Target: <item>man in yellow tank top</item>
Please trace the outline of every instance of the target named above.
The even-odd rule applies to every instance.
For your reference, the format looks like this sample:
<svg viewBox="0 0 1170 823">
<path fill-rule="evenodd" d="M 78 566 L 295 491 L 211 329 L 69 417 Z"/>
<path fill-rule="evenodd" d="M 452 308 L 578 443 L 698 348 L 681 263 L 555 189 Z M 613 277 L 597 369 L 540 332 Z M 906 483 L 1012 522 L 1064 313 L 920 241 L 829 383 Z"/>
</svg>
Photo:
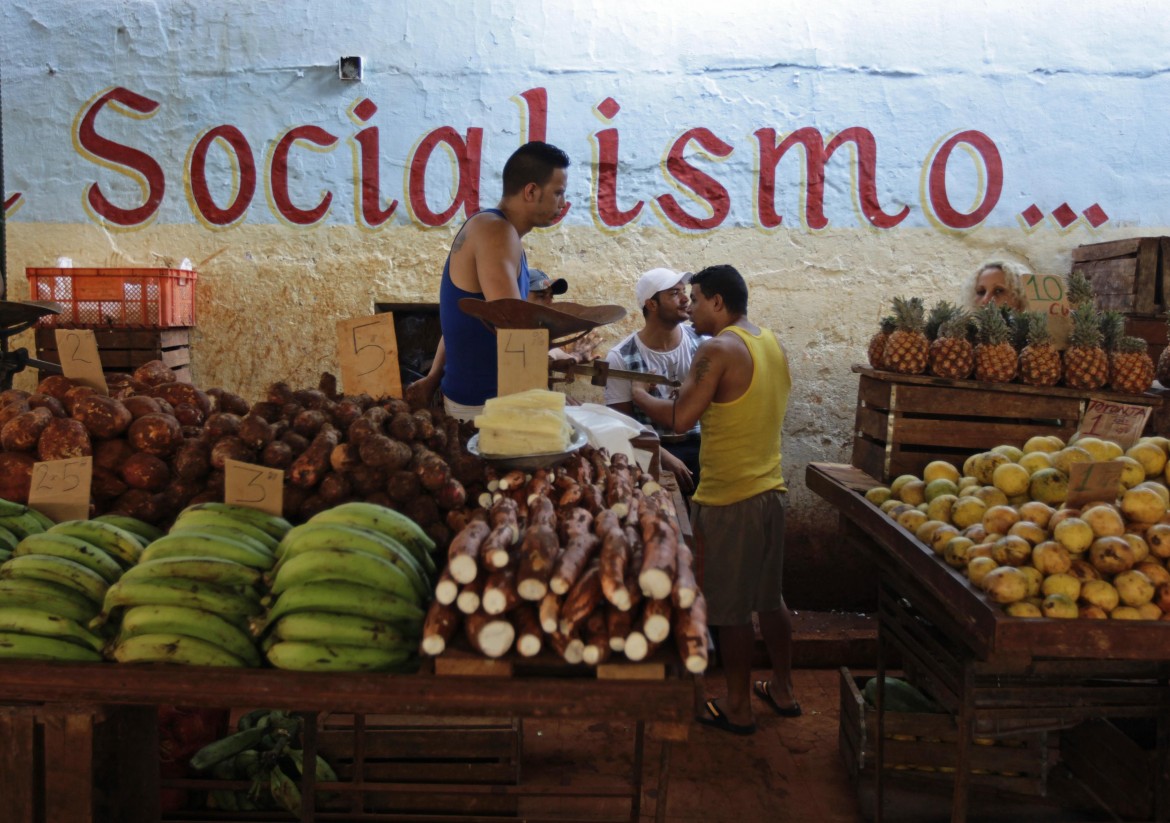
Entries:
<svg viewBox="0 0 1170 823">
<path fill-rule="evenodd" d="M 750 322 L 747 317 L 747 287 L 740 273 L 730 265 L 709 266 L 691 279 L 691 318 L 697 333 L 713 336 L 697 349 L 690 370 L 674 400 L 656 398 L 637 386 L 632 400 L 655 423 L 681 433 L 701 421 L 700 482 L 693 498 L 693 522 L 703 570 L 702 589 L 707 601 L 709 625 L 715 627 L 728 693 L 726 700 L 707 699 L 700 722 L 743 736 L 756 731 L 751 699 L 752 691 L 780 716 L 795 717 L 801 713 L 791 684 L 791 620 L 782 592 L 786 488 L 781 468 L 781 434 L 791 383 L 786 356 L 773 333 Z M 770 679 L 751 682 L 751 661 L 754 648 L 753 611 L 757 616 L 773 667 Z"/>
</svg>

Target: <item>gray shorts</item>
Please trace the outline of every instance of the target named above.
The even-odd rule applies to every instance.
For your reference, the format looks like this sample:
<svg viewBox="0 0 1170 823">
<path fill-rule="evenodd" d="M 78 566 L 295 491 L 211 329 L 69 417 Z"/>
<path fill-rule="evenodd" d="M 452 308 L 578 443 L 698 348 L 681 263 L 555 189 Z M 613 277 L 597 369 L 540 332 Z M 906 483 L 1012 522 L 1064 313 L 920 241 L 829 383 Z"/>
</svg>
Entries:
<svg viewBox="0 0 1170 823">
<path fill-rule="evenodd" d="M 692 520 L 703 569 L 701 588 L 706 598 L 709 625 L 724 626 L 751 624 L 752 612 L 766 612 L 780 609 L 783 605 L 782 581 L 783 577 L 784 534 L 787 493 L 772 490 L 727 506 L 706 506 L 692 502 Z"/>
</svg>

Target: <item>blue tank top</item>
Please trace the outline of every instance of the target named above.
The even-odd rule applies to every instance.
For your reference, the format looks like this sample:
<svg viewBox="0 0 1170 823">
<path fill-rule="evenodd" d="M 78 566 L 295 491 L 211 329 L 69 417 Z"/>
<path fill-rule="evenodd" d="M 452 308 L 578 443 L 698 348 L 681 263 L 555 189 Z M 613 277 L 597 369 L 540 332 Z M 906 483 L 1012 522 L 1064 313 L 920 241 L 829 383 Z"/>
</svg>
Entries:
<svg viewBox="0 0 1170 823">
<path fill-rule="evenodd" d="M 454 284 L 449 273 L 450 253 L 443 268 L 440 290 L 440 323 L 446 350 L 446 364 L 440 387 L 444 395 L 460 405 L 481 406 L 488 399 L 498 395 L 497 376 L 498 368 L 495 336 L 480 320 L 462 312 L 457 304 L 464 297 L 484 300 L 484 293 L 466 291 Z M 526 300 L 528 293 L 528 267 L 523 250 L 517 284 L 521 298 Z M 499 209 L 485 209 L 478 213 L 488 212 L 504 217 Z"/>
</svg>

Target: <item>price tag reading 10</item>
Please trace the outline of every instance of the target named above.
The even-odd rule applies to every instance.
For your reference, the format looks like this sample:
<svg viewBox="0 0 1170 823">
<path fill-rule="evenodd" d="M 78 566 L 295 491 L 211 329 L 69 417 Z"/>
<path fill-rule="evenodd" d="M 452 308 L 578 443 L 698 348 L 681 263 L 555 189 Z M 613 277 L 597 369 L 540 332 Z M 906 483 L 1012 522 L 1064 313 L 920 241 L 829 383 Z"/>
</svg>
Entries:
<svg viewBox="0 0 1170 823">
<path fill-rule="evenodd" d="M 343 388 L 346 393 L 353 395 L 365 393 L 373 397 L 402 397 L 401 377 L 398 361 L 398 352 L 393 313 L 381 313 L 373 316 L 339 321 L 337 325 L 338 339 L 338 354 Z"/>
<path fill-rule="evenodd" d="M 92 475 L 92 456 L 40 462 L 34 464 L 31 478 L 29 505 L 56 522 L 73 519 L 89 519 Z"/>
<path fill-rule="evenodd" d="M 283 513 L 283 491 L 284 471 L 231 459 L 226 459 L 225 464 L 225 502 L 231 504 L 245 506 L 278 516 Z"/>
<path fill-rule="evenodd" d="M 548 389 L 548 368 L 549 334 L 548 329 L 497 329 L 498 381 L 498 395 L 503 396 L 532 389 Z"/>
</svg>

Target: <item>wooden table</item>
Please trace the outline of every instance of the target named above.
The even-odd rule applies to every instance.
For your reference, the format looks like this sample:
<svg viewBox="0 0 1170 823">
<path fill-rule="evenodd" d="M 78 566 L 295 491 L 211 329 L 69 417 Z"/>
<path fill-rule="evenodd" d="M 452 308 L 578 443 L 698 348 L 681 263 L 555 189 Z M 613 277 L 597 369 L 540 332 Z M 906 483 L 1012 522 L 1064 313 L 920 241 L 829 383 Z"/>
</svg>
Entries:
<svg viewBox="0 0 1170 823">
<path fill-rule="evenodd" d="M 1157 821 L 1170 820 L 1170 658 L 1170 622 L 1027 619 L 1012 618 L 974 589 L 962 574 L 941 561 L 933 552 L 864 497 L 864 491 L 879 482 L 853 466 L 813 463 L 806 469 L 807 486 L 836 507 L 848 522 L 847 537 L 859 550 L 871 553 L 879 569 L 879 631 L 878 678 L 884 675 L 884 647 L 888 643 L 898 651 L 906 668 L 957 719 L 959 744 L 952 808 L 952 821 L 965 821 L 969 782 L 969 748 L 974 736 L 994 737 L 1029 730 L 1065 728 L 1091 717 L 1149 717 L 1157 719 L 1157 775 L 1154 805 Z M 878 737 L 876 749 L 877 820 L 882 819 L 882 771 L 883 702 L 881 689 L 877 690 Z"/>
<path fill-rule="evenodd" d="M 95 769 L 91 756 L 95 714 L 117 726 L 116 786 L 108 787 L 118 823 L 145 823 L 159 820 L 158 736 L 155 711 L 160 704 L 200 707 L 264 707 L 305 713 L 305 762 L 313 762 L 316 754 L 316 714 L 321 711 L 373 714 L 582 719 L 635 724 L 635 771 L 631 783 L 612 795 L 631 797 L 631 820 L 639 820 L 644 742 L 647 736 L 662 741 L 656 819 L 665 820 L 671 742 L 686 740 L 692 719 L 694 686 L 690 676 L 648 680 L 603 679 L 599 677 L 477 676 L 300 673 L 268 669 L 185 668 L 156 665 L 62 664 L 5 661 L 0 667 L 0 804 L 5 808 L 4 823 L 26 823 L 34 820 L 32 740 L 35 723 L 45 728 L 46 792 L 54 805 L 43 818 L 54 823 L 79 823 L 92 820 Z M 301 821 L 403 819 L 393 815 L 314 814 L 314 776 L 309 769 L 300 784 L 304 800 Z M 481 786 L 490 793 L 526 794 L 523 786 Z M 321 790 L 348 788 L 330 783 Z"/>
</svg>

